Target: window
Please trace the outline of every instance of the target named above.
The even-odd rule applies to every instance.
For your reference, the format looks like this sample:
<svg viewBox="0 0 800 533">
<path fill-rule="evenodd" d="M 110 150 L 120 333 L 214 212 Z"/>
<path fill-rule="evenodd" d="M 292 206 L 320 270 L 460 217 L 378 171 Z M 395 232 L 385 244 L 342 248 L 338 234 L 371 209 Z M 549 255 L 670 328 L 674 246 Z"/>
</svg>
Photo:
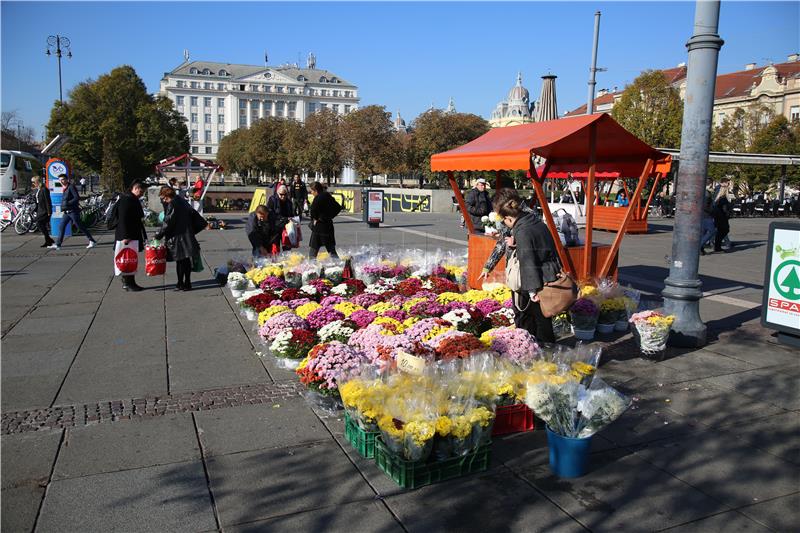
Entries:
<svg viewBox="0 0 800 533">
<path fill-rule="evenodd" d="M 205 133 L 204 138 L 206 143 L 210 143 L 212 138 L 212 134 L 210 130 L 205 130 Z"/>
<path fill-rule="evenodd" d="M 198 135 L 198 130 L 193 129 L 191 132 L 191 138 L 192 142 L 196 142 L 199 140 Z"/>
<path fill-rule="evenodd" d="M 225 99 L 223 98 L 218 98 L 217 101 L 217 105 L 219 108 L 223 108 L 225 104 Z"/>
<path fill-rule="evenodd" d="M 308 104 L 308 113 L 309 115 L 315 113 L 316 111 L 316 104 L 312 102 Z"/>
<path fill-rule="evenodd" d="M 725 113 L 723 112 L 721 112 L 717 114 L 717 119 L 715 125 L 718 126 L 722 125 L 723 122 L 725 118 Z"/>
<path fill-rule="evenodd" d="M 217 90 L 222 91 L 226 90 L 225 89 L 225 84 L 223 83 L 217 83 Z"/>
<path fill-rule="evenodd" d="M 191 113 L 191 122 L 193 123 L 197 123 L 198 121 L 198 114 L 196 113 Z"/>
<path fill-rule="evenodd" d="M 176 85 L 179 88 L 184 88 L 185 86 L 185 82 L 182 80 L 177 80 Z"/>
<path fill-rule="evenodd" d="M 224 119 L 224 114 L 218 114 L 218 123 L 221 124 L 219 125 L 224 124 L 225 118 Z"/>
<path fill-rule="evenodd" d="M 272 87 L 268 85 L 264 87 L 264 91 L 268 93 L 272 92 Z"/>
<path fill-rule="evenodd" d="M 333 104 L 332 106 L 332 110 L 337 114 L 339 113 L 339 104 Z"/>
<path fill-rule="evenodd" d="M 211 123 L 211 115 L 212 114 L 208 113 L 204 115 L 204 123 L 209 124 Z"/>
<path fill-rule="evenodd" d="M 284 115 L 284 102 L 280 101 L 279 101 L 277 102 L 276 103 L 276 109 L 275 116 L 278 117 L 283 117 Z"/>
<path fill-rule="evenodd" d="M 321 103 L 320 106 L 321 109 L 327 109 L 328 107 L 329 106 L 325 103 Z"/>
<path fill-rule="evenodd" d="M 345 105 L 344 108 L 344 113 L 346 114 L 350 113 L 351 109 L 351 105 Z"/>
<path fill-rule="evenodd" d="M 293 102 L 288 102 L 288 112 L 287 114 L 288 118 L 295 118 L 296 114 L 297 102 L 291 101 Z"/>
<path fill-rule="evenodd" d="M 213 84 L 210 82 L 205 82 L 204 85 L 204 89 L 208 90 L 212 90 L 213 88 Z"/>
<path fill-rule="evenodd" d="M 191 149 L 192 153 L 195 154 L 199 153 L 199 148 L 196 146 L 192 146 Z"/>
<path fill-rule="evenodd" d="M 289 93 L 291 94 L 295 94 L 295 88 L 293 87 L 289 87 L 288 90 Z"/>
<path fill-rule="evenodd" d="M 221 142 L 225 134 L 225 132 L 221 130 L 217 132 L 217 142 Z"/>
<path fill-rule="evenodd" d="M 205 154 L 211 154 L 212 152 L 212 147 L 208 146 L 206 147 L 205 148 Z"/>
<path fill-rule="evenodd" d="M 255 84 L 253 84 L 250 86 L 250 90 L 253 92 L 258 92 L 259 90 L 259 86 Z"/>
<path fill-rule="evenodd" d="M 227 76 L 228 74 L 226 70 L 223 69 L 218 72 L 219 77 L 220 76 Z"/>
<path fill-rule="evenodd" d="M 198 97 L 194 96 L 193 96 L 191 97 L 190 98 L 191 106 L 197 106 L 198 104 Z"/>
<path fill-rule="evenodd" d="M 212 103 L 212 98 L 210 97 L 205 97 L 204 100 L 204 106 L 207 107 L 211 107 Z"/>
<path fill-rule="evenodd" d="M 211 73 L 211 72 L 208 68 L 204 68 L 202 73 L 205 75 L 210 75 Z"/>
<path fill-rule="evenodd" d="M 193 67 L 191 68 L 190 69 L 190 74 L 198 74 L 198 69 Z"/>
<path fill-rule="evenodd" d="M 184 96 L 176 96 L 176 105 L 180 105 L 180 106 L 184 105 Z"/>
<path fill-rule="evenodd" d="M 263 104 L 263 115 L 264 117 L 268 117 L 272 116 L 272 101 L 264 101 Z"/>
<path fill-rule="evenodd" d="M 239 123 L 240 127 L 245 127 L 247 124 L 247 119 L 246 115 L 241 115 L 239 118 Z"/>
<path fill-rule="evenodd" d="M 190 87 L 194 89 L 198 88 L 199 86 L 198 82 L 193 81 L 191 82 L 190 83 Z"/>
<path fill-rule="evenodd" d="M 332 92 L 332 96 L 334 97 L 338 97 L 339 95 L 339 91 L 337 90 L 333 90 Z"/>
<path fill-rule="evenodd" d="M 247 101 L 245 100 L 240 100 L 239 103 L 239 108 L 242 109 L 246 109 L 247 105 Z"/>
<path fill-rule="evenodd" d="M 791 106 L 790 111 L 790 121 L 793 122 L 800 121 L 800 106 Z"/>
<path fill-rule="evenodd" d="M 240 84 L 239 86 L 239 90 L 241 91 L 245 91 L 245 86 L 246 88 L 245 84 Z"/>
</svg>

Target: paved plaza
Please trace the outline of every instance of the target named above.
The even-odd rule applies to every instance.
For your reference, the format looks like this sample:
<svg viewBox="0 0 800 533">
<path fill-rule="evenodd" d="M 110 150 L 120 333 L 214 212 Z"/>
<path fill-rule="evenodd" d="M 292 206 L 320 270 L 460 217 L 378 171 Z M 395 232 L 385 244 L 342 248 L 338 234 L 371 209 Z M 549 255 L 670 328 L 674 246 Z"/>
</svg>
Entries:
<svg viewBox="0 0 800 533">
<path fill-rule="evenodd" d="M 800 520 L 800 351 L 781 346 L 759 323 L 768 220 L 731 220 L 735 251 L 700 258 L 704 297 L 700 313 L 709 326 L 709 345 L 699 350 L 669 349 L 663 362 L 640 359 L 629 333 L 606 342 L 598 376 L 635 398 L 634 406 L 594 438 L 591 473 L 580 479 L 559 479 L 550 474 L 544 430 L 495 438 L 489 471 L 416 490 L 403 490 L 352 449 L 343 436 L 343 419 L 311 409 L 294 374 L 257 355 L 264 349 L 252 324 L 240 317 L 234 301 L 211 277 L 211 268 L 249 252 L 241 215 L 229 214 L 230 229 L 199 234 L 207 269 L 194 277 L 192 293 L 172 292 L 176 276 L 171 263 L 165 278 L 138 277 L 143 293 L 125 293 L 112 272 L 112 235 L 100 232 L 100 246 L 87 251 L 85 238 L 70 238 L 59 252 L 39 248 L 41 235 L 2 233 L 2 532 L 199 531 L 478 531 L 796 531 Z M 386 215 L 386 228 L 370 229 L 355 217 L 341 216 L 335 220 L 339 249 L 376 242 L 385 248 L 464 251 L 467 242 L 456 215 Z M 648 301 L 656 302 L 668 270 L 673 222 L 654 219 L 652 234 L 625 237 L 620 256 L 620 281 L 643 290 Z M 594 238 L 610 243 L 614 234 L 598 232 Z"/>
</svg>

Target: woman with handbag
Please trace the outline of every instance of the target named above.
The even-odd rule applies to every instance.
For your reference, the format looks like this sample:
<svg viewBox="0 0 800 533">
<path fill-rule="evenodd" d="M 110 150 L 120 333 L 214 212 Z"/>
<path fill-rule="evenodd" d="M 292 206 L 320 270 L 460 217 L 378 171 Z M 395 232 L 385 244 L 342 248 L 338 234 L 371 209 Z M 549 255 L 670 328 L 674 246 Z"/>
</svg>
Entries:
<svg viewBox="0 0 800 533">
<path fill-rule="evenodd" d="M 267 247 L 271 254 L 276 255 L 282 250 L 287 250 L 291 249 L 291 244 L 287 242 L 283 242 L 283 234 L 284 230 L 291 218 L 295 216 L 293 204 L 289 197 L 288 188 L 284 185 L 279 185 L 276 190 L 276 194 L 272 196 L 268 199 L 267 206 L 271 223 L 271 228 L 270 243 Z"/>
<path fill-rule="evenodd" d="M 175 261 L 178 281 L 174 290 L 179 291 L 190 291 L 192 288 L 191 284 L 192 260 L 199 252 L 200 246 L 195 236 L 196 228 L 193 222 L 193 210 L 186 200 L 178 196 L 173 188 L 166 186 L 161 188 L 159 195 L 162 202 L 165 206 L 164 224 L 155 237 L 157 239 L 166 239 L 167 255 L 167 261 Z"/>
<path fill-rule="evenodd" d="M 493 202 L 493 207 L 506 226 L 511 229 L 511 236 L 506 237 L 507 281 L 509 286 L 513 291 L 515 325 L 530 332 L 538 341 L 553 343 L 555 339 L 551 318 L 546 317 L 542 312 L 538 295 L 546 284 L 557 280 L 562 270 L 552 237 L 546 225 L 532 213 L 523 211 L 524 201 L 513 191 L 507 190 L 502 194 L 498 193 Z"/>
</svg>

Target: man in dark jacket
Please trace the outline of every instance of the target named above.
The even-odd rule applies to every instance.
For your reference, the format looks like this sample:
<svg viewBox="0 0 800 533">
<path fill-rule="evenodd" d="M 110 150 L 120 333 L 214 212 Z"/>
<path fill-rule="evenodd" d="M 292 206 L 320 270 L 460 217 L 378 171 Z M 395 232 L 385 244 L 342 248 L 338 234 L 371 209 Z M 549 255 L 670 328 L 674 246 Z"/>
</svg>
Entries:
<svg viewBox="0 0 800 533">
<path fill-rule="evenodd" d="M 115 240 L 127 246 L 133 241 L 138 242 L 138 251 L 144 251 L 144 244 L 147 238 L 143 222 L 144 214 L 140 200 L 145 190 L 141 182 L 134 182 L 129 193 L 125 193 L 121 195 L 117 205 L 118 221 L 115 230 Z M 122 274 L 123 289 L 127 291 L 139 291 L 143 289 L 135 282 L 135 274 Z"/>
<path fill-rule="evenodd" d="M 36 189 L 36 219 L 38 227 L 45 237 L 45 243 L 40 247 L 48 247 L 54 244 L 54 240 L 50 237 L 50 217 L 52 213 L 52 208 L 51 199 L 48 188 L 41 184 L 41 178 L 35 175 L 32 179 L 32 184 Z"/>
<path fill-rule="evenodd" d="M 487 189 L 487 181 L 482 178 L 477 180 L 475 187 L 468 192 L 466 196 L 465 201 L 467 208 L 468 214 L 472 220 L 476 232 L 482 232 L 485 227 L 480 217 L 488 216 L 492 208 L 492 204 Z"/>
<path fill-rule="evenodd" d="M 249 216 L 246 225 L 246 234 L 252 246 L 252 253 L 254 257 L 265 256 L 269 255 L 271 250 L 267 249 L 270 245 L 271 225 L 269 219 L 269 211 L 265 205 L 259 205 Z"/>
<path fill-rule="evenodd" d="M 290 192 L 292 201 L 296 215 L 302 219 L 302 215 L 305 204 L 308 198 L 308 191 L 305 183 L 301 179 L 299 175 L 295 174 L 294 179 L 290 187 Z"/>
<path fill-rule="evenodd" d="M 62 215 L 59 236 L 55 243 L 48 247 L 52 249 L 59 250 L 63 242 L 67 227 L 70 223 L 74 223 L 84 234 L 88 238 L 89 242 L 86 248 L 93 248 L 97 243 L 88 230 L 81 221 L 80 216 L 80 196 L 76 186 L 66 174 L 61 174 L 58 179 L 63 183 L 64 189 L 61 204 Z"/>
</svg>

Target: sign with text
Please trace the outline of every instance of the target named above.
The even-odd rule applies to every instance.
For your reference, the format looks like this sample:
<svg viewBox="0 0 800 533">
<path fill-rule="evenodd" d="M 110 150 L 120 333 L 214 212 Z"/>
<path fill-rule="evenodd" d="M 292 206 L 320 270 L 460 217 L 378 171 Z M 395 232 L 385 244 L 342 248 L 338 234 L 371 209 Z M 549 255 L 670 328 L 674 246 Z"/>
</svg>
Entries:
<svg viewBox="0 0 800 533">
<path fill-rule="evenodd" d="M 409 354 L 405 351 L 399 350 L 396 358 L 397 368 L 402 371 L 410 374 L 419 375 L 423 374 L 425 367 L 425 361 L 423 358 Z"/>
<path fill-rule="evenodd" d="M 367 194 L 367 222 L 371 224 L 378 224 L 383 222 L 383 213 L 384 193 L 380 190 L 369 190 Z"/>
<path fill-rule="evenodd" d="M 800 336 L 800 223 L 784 222 L 770 223 L 761 320 L 763 326 L 791 335 Z"/>
</svg>

